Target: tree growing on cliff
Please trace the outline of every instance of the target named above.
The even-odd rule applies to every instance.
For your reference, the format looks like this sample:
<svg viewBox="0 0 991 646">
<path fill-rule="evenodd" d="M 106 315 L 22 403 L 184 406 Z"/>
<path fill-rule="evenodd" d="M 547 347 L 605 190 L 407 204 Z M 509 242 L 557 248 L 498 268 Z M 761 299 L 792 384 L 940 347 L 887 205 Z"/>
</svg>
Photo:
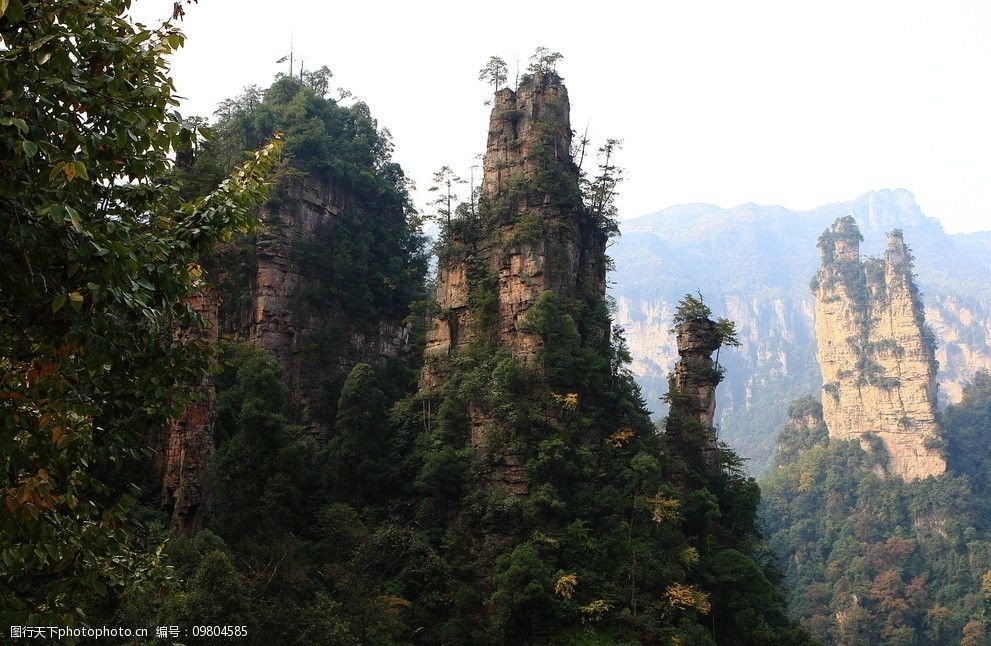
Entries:
<svg viewBox="0 0 991 646">
<path fill-rule="evenodd" d="M 559 52 L 553 51 L 546 47 L 542 46 L 538 46 L 530 58 L 530 62 L 528 68 L 528 72 L 532 74 L 539 73 L 555 73 L 557 63 L 565 57 Z"/>
<path fill-rule="evenodd" d="M 330 82 L 333 77 L 333 73 L 328 66 L 324 65 L 313 71 L 301 71 L 303 83 L 312 90 L 319 98 L 325 98 L 330 88 Z"/>
<path fill-rule="evenodd" d="M 390 438 L 386 397 L 379 384 L 373 367 L 362 363 L 354 367 L 343 385 L 338 405 L 335 431 L 326 448 L 330 490 L 338 501 L 367 505 L 383 501 L 390 491 L 395 490 L 390 481 L 391 465 L 389 461 Z"/>
<path fill-rule="evenodd" d="M 184 300 L 200 283 L 199 257 L 219 241 L 258 224 L 248 211 L 267 194 L 267 174 L 277 160 L 279 144 L 268 145 L 207 196 L 184 202 L 171 180 L 174 152 L 192 148 L 200 133 L 179 115 L 168 68 L 170 56 L 185 40 L 172 21 L 151 29 L 128 21 L 129 0 L 0 1 L 0 25 L 4 46 L 0 53 L 0 308 L 0 465 L 4 477 L 0 523 L 0 601 L 7 624 L 76 625 L 99 597 L 140 581 L 158 569 L 158 556 L 140 554 L 133 545 L 135 489 L 123 475 L 138 461 L 148 432 L 161 428 L 182 403 L 185 387 L 200 380 L 206 367 L 205 349 L 179 343 L 174 326 L 198 323 Z"/>
<path fill-rule="evenodd" d="M 588 178 L 583 174 L 581 182 L 584 200 L 590 215 L 599 228 L 610 234 L 619 233 L 616 222 L 617 210 L 615 203 L 618 185 L 622 181 L 623 169 L 615 163 L 615 154 L 622 146 L 622 140 L 610 138 L 597 150 L 597 171 L 594 177 Z"/>
<path fill-rule="evenodd" d="M 449 230 L 454 213 L 460 199 L 457 193 L 457 187 L 464 184 L 465 180 L 460 177 L 448 166 L 444 165 L 433 174 L 433 184 L 428 190 L 437 194 L 436 198 L 428 203 L 434 210 L 436 221 L 445 225 Z"/>
<path fill-rule="evenodd" d="M 500 57 L 496 56 L 492 56 L 486 64 L 480 69 L 478 79 L 485 81 L 493 86 L 493 91 L 498 91 L 507 80 L 508 74 L 508 68 L 506 62 Z"/>
<path fill-rule="evenodd" d="M 679 302 L 674 315 L 672 319 L 673 327 L 670 332 L 675 333 L 685 324 L 693 320 L 708 319 L 712 313 L 711 309 L 704 302 L 704 298 L 700 292 L 697 297 L 687 293 Z"/>
</svg>

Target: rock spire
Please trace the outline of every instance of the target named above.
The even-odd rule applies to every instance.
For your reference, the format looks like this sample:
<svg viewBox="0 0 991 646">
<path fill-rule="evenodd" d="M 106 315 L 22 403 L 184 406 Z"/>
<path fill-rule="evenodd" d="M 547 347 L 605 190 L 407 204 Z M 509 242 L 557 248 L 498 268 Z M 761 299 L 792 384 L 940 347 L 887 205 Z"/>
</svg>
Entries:
<svg viewBox="0 0 991 646">
<path fill-rule="evenodd" d="M 448 233 L 449 243 L 440 255 L 435 297 L 441 313 L 430 322 L 427 338 L 424 385 L 437 385 L 442 378 L 443 363 L 483 336 L 508 349 L 525 364 L 532 360 L 537 341 L 520 327 L 524 317 L 541 293 L 549 290 L 564 298 L 575 298 L 589 292 L 601 297 L 605 294 L 605 235 L 591 222 L 584 207 L 579 186 L 579 170 L 572 157 L 569 95 L 559 76 L 552 72 L 539 72 L 523 81 L 516 92 L 505 87 L 494 94 L 477 216 L 468 218 Z M 488 290 L 490 311 L 477 306 L 481 291 Z"/>
<path fill-rule="evenodd" d="M 819 238 L 822 266 L 813 281 L 816 338 L 823 383 L 823 415 L 831 438 L 860 439 L 865 448 L 883 452 L 881 458 L 886 472 L 907 480 L 939 475 L 946 470 L 946 463 L 938 448 L 936 360 L 934 337 L 925 322 L 922 301 L 912 276 L 912 257 L 898 229 L 888 234 L 884 258 L 861 258 L 859 244 L 862 238 L 854 218 L 848 216 L 839 219 Z"/>
<path fill-rule="evenodd" d="M 684 472 L 676 475 L 676 481 L 683 486 L 687 485 L 693 474 L 704 475 L 718 470 L 718 448 L 714 421 L 716 388 L 722 377 L 721 369 L 711 356 L 722 345 L 722 338 L 714 321 L 706 317 L 694 317 L 681 324 L 677 331 L 677 347 L 679 359 L 669 379 L 668 399 L 670 407 L 665 427 L 669 451 L 683 462 Z"/>
</svg>

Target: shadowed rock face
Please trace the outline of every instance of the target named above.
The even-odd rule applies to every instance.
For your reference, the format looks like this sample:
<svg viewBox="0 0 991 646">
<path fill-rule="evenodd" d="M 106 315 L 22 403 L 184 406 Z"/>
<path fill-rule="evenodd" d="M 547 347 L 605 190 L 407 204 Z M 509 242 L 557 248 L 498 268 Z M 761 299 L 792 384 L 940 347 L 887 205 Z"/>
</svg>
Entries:
<svg viewBox="0 0 991 646">
<path fill-rule="evenodd" d="M 279 199 L 261 206 L 258 214 L 265 227 L 256 237 L 220 246 L 208 261 L 210 280 L 219 287 L 196 294 L 190 305 L 206 320 L 203 340 L 214 345 L 220 336 L 253 343 L 278 361 L 289 389 L 291 419 L 320 441 L 330 432 L 330 415 L 320 407 L 336 399 L 336 389 L 357 362 L 379 365 L 400 354 L 408 341 L 408 329 L 399 313 L 384 313 L 372 322 L 352 322 L 340 302 L 324 298 L 315 307 L 307 303 L 306 293 L 327 293 L 327 284 L 339 279 L 299 253 L 303 246 L 320 248 L 344 218 L 368 217 L 345 192 L 307 177 L 293 177 L 282 180 Z M 171 514 L 173 532 L 190 535 L 200 529 L 208 497 L 202 473 L 213 450 L 212 426 L 214 410 L 213 386 L 207 382 L 199 387 L 204 399 L 186 409 L 170 426 L 167 436 L 156 440 L 156 474 L 160 477 L 161 505 Z M 330 328 L 337 336 L 331 352 L 320 351 L 321 336 Z"/>
<path fill-rule="evenodd" d="M 156 451 L 156 467 L 161 483 L 161 504 L 170 517 L 170 529 L 176 534 L 190 536 L 202 528 L 209 496 L 204 481 L 204 472 L 209 458 L 213 452 L 214 385 L 208 375 L 194 391 L 201 398 L 185 408 L 179 418 L 171 422 L 166 432 L 154 444 Z M 198 331 L 180 333 L 188 340 L 215 344 L 218 339 L 218 312 L 219 300 L 216 292 L 210 288 L 205 288 L 189 299 L 189 306 L 202 317 L 204 324 Z"/>
<path fill-rule="evenodd" d="M 851 216 L 837 220 L 820 238 L 822 266 L 813 283 L 816 337 L 823 384 L 823 414 L 831 438 L 859 439 L 868 447 L 873 434 L 880 438 L 887 455 L 887 472 L 905 479 L 939 475 L 946 470 L 945 460 L 936 448 L 926 448 L 938 437 L 936 364 L 932 332 L 926 327 L 921 299 L 912 277 L 912 259 L 899 230 L 888 234 L 884 259 L 859 257 L 860 232 Z"/>
<path fill-rule="evenodd" d="M 714 321 L 707 318 L 697 318 L 682 324 L 677 333 L 677 348 L 679 357 L 669 381 L 669 395 L 670 409 L 666 424 L 667 441 L 672 454 L 681 459 L 689 473 L 711 473 L 718 469 L 718 452 L 716 435 L 713 423 L 715 408 L 715 392 L 721 376 L 718 366 L 711 356 L 721 345 L 721 339 Z M 688 483 L 688 476 L 677 478 L 682 486 Z"/>
<path fill-rule="evenodd" d="M 262 206 L 260 215 L 265 224 L 254 245 L 254 267 L 245 288 L 251 295 L 251 302 L 221 321 L 224 331 L 249 340 L 275 358 L 282 368 L 290 394 L 290 408 L 294 421 L 320 441 L 328 436 L 330 421 L 318 409 L 318 400 L 335 380 L 342 380 L 354 365 L 361 362 L 377 365 L 401 352 L 407 340 L 408 331 L 399 316 L 382 315 L 373 325 L 359 327 L 350 323 L 340 303 L 327 302 L 318 310 L 303 305 L 304 293 L 322 288 L 336 277 L 322 275 L 300 257 L 299 248 L 303 245 L 318 245 L 341 218 L 356 217 L 353 202 L 345 193 L 313 180 L 295 179 L 282 184 L 283 199 Z M 317 336 L 330 324 L 343 336 L 339 350 L 332 357 L 320 356 L 315 350 Z"/>
</svg>

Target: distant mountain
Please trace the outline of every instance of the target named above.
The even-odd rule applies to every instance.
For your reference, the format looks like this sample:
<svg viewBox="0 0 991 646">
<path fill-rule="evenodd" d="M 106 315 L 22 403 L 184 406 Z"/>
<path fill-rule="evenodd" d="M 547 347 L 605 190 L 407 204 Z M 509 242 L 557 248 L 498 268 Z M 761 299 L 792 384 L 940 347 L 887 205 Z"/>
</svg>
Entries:
<svg viewBox="0 0 991 646">
<path fill-rule="evenodd" d="M 721 438 L 750 460 L 749 469 L 758 474 L 767 467 L 775 449 L 775 434 L 785 421 L 788 402 L 806 393 L 818 394 L 820 381 L 815 355 L 809 282 L 818 267 L 817 237 L 838 217 L 853 214 L 865 238 L 861 248 L 867 256 L 882 253 L 885 233 L 899 227 L 913 252 L 927 319 L 937 334 L 942 403 L 959 400 L 962 385 L 980 368 L 991 368 L 991 232 L 951 235 L 944 232 L 938 221 L 923 214 L 909 191 L 900 189 L 870 192 L 848 202 L 831 203 L 809 211 L 792 211 L 782 207 L 745 204 L 728 210 L 705 204 L 680 205 L 621 223 L 622 235 L 609 250 L 617 268 L 610 276 L 610 290 L 617 303 L 616 322 L 624 327 L 634 356 L 634 368 L 653 412 L 659 416 L 665 412 L 659 399 L 666 391 L 666 377 L 675 360 L 674 340 L 669 332 L 674 305 L 686 293 L 700 291 L 715 313 L 736 320 L 743 346 L 722 356 L 728 375 L 718 394 Z"/>
</svg>

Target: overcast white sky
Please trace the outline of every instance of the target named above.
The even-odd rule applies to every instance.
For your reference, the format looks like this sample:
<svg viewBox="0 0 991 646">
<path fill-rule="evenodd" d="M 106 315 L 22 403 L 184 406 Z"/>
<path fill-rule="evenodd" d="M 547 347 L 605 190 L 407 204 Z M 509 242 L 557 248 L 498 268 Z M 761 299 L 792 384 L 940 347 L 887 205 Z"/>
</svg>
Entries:
<svg viewBox="0 0 991 646">
<path fill-rule="evenodd" d="M 591 138 L 619 137 L 626 141 L 620 162 L 627 170 L 619 205 L 623 219 L 684 202 L 706 202 L 728 207 L 749 201 L 801 209 L 852 198 L 871 189 L 902 187 L 914 192 L 924 212 L 940 219 L 951 233 L 991 228 L 991 3 L 980 1 L 765 1 L 553 2 L 507 0 L 444 2 L 203 0 L 189 8 L 183 27 L 189 39 L 172 68 L 187 114 L 210 115 L 218 102 L 250 84 L 268 85 L 293 39 L 295 54 L 310 69 L 326 64 L 335 72 L 333 87 L 343 86 L 368 103 L 379 122 L 394 134 L 395 156 L 422 189 L 429 186 L 432 171 L 444 164 L 466 171 L 485 143 L 488 90 L 477 79 L 478 70 L 491 54 L 523 66 L 537 44 L 560 51 L 566 56 L 559 68 L 572 96 L 572 126 L 580 131 L 589 123 Z M 167 15 L 172 0 L 137 0 L 134 13 L 143 19 Z"/>
</svg>

